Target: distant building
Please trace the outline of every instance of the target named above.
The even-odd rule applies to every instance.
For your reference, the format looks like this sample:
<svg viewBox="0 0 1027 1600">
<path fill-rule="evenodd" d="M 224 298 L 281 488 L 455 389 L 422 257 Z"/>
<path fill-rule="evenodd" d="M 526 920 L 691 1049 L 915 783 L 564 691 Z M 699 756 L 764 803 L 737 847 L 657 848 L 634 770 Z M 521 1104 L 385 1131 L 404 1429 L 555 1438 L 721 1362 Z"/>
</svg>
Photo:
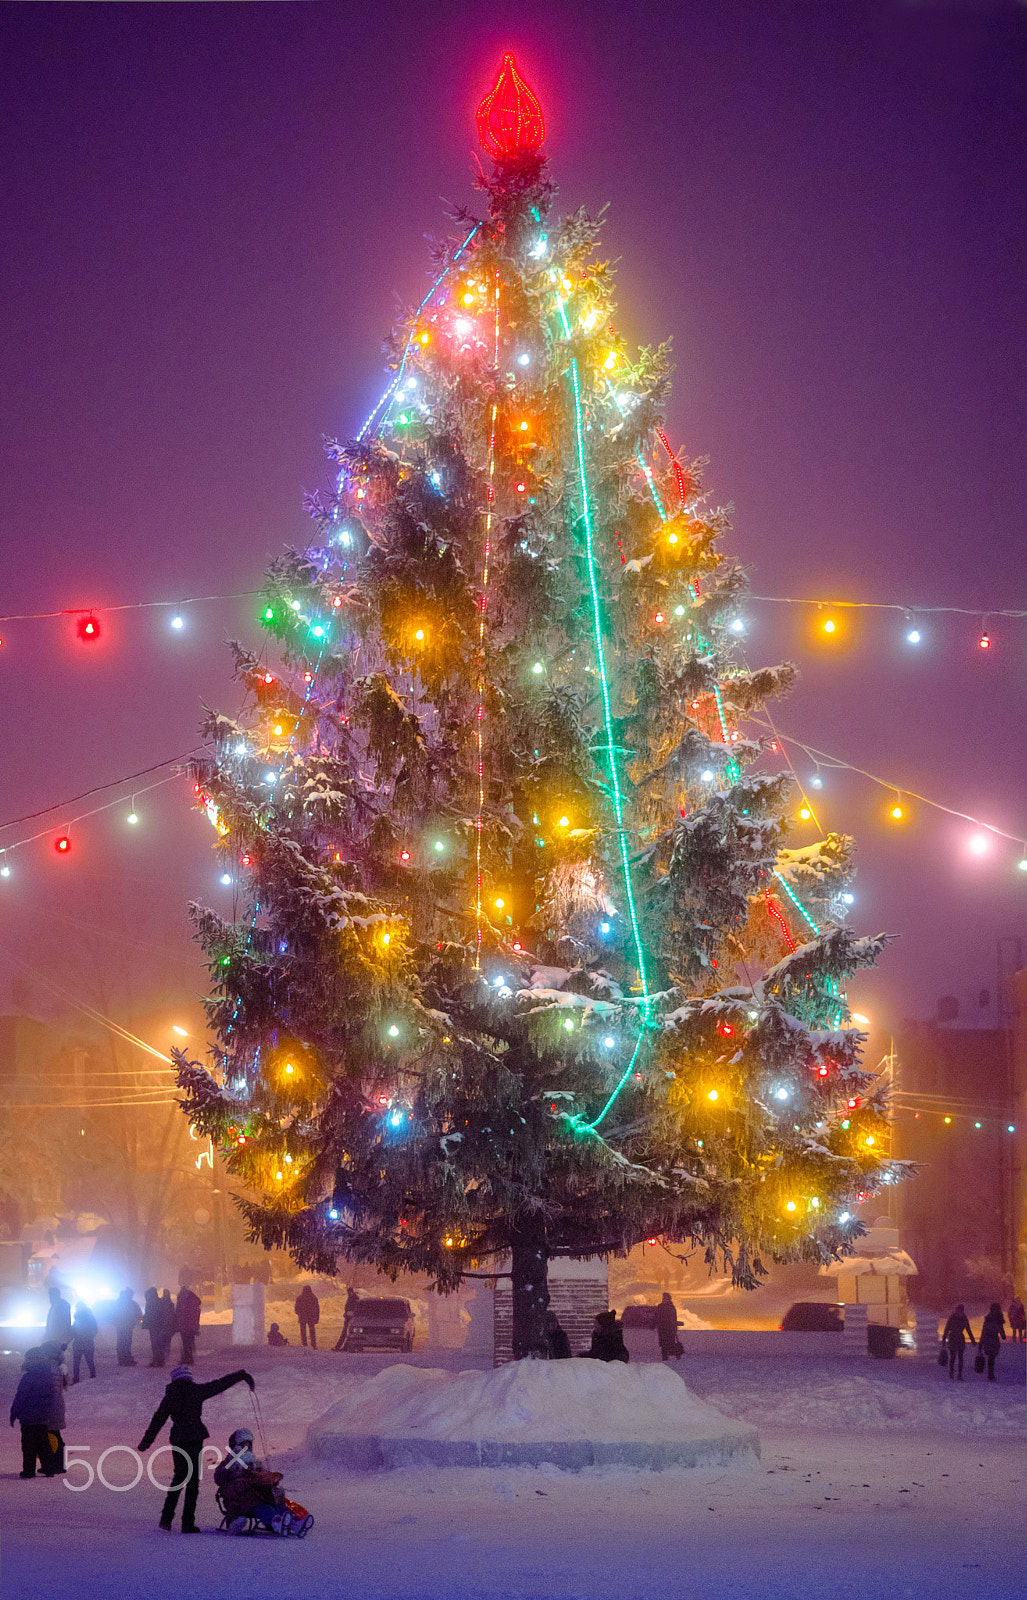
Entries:
<svg viewBox="0 0 1027 1600">
<path fill-rule="evenodd" d="M 896 1187 L 893 1211 L 904 1245 L 918 1264 L 918 1279 L 909 1293 L 914 1302 L 941 1312 L 956 1302 L 1009 1297 L 1015 1283 L 1023 1293 L 1024 1202 L 1022 1160 L 1024 1130 L 1023 1085 L 1027 1045 L 1027 972 L 1020 972 L 1009 986 L 1021 995 L 1015 1026 L 967 1029 L 936 1022 L 905 1022 L 896 1034 L 893 1086 L 894 1156 L 920 1164 L 919 1176 Z"/>
</svg>

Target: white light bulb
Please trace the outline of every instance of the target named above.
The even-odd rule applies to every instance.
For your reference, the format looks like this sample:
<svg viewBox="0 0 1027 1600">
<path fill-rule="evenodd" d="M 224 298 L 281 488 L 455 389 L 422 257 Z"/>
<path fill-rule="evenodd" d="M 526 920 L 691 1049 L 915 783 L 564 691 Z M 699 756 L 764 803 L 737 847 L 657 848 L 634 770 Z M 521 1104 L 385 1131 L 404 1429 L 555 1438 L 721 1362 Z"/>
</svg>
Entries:
<svg viewBox="0 0 1027 1600">
<path fill-rule="evenodd" d="M 531 357 L 529 353 L 523 351 L 517 358 L 518 364 L 522 366 L 526 366 L 530 364 Z"/>
<path fill-rule="evenodd" d="M 841 895 L 842 902 L 847 905 L 853 905 L 856 897 L 850 892 L 846 892 Z"/>
<path fill-rule="evenodd" d="M 247 754 L 247 747 L 245 743 L 241 742 L 235 747 L 234 753 L 238 756 L 241 756 Z"/>
<path fill-rule="evenodd" d="M 398 1026 L 394 1024 L 389 1026 L 388 1032 L 390 1037 L 398 1037 L 400 1031 Z"/>
<path fill-rule="evenodd" d="M 271 771 L 265 774 L 265 783 L 269 786 L 273 786 L 277 780 L 277 775 Z"/>
<path fill-rule="evenodd" d="M 127 822 L 132 825 L 136 825 L 139 820 L 138 816 L 133 810 L 127 817 Z"/>
<path fill-rule="evenodd" d="M 854 1012 L 852 1012 L 851 1015 L 853 1021 L 863 1026 L 869 1026 L 869 1018 L 863 1014 Z"/>
<path fill-rule="evenodd" d="M 5 864 L 0 867 L 0 876 L 5 877 L 9 877 L 11 874 L 11 868 Z"/>
<path fill-rule="evenodd" d="M 223 886 L 229 886 L 232 882 L 232 876 L 228 873 L 223 873 L 220 878 L 220 881 Z"/>
<path fill-rule="evenodd" d="M 810 780 L 810 786 L 817 789 L 821 789 L 823 786 L 823 778 L 819 775 L 814 775 Z"/>
<path fill-rule="evenodd" d="M 609 1049 L 614 1047 L 615 1043 L 614 1037 L 609 1035 L 604 1038 L 603 1043 L 604 1047 Z"/>
<path fill-rule="evenodd" d="M 920 631 L 914 628 L 909 631 L 906 636 L 908 643 L 915 645 L 921 643 L 921 636 Z"/>
<path fill-rule="evenodd" d="M 545 669 L 542 662 L 538 661 L 535 662 L 532 670 L 535 675 L 541 675 Z"/>
<path fill-rule="evenodd" d="M 706 769 L 701 775 L 702 782 L 712 782 L 714 779 L 714 774 L 712 770 Z"/>
<path fill-rule="evenodd" d="M 988 835 L 984 833 L 977 833 L 968 842 L 968 848 L 974 855 L 983 855 L 987 853 L 990 847 L 990 839 Z"/>
<path fill-rule="evenodd" d="M 786 1101 L 789 1097 L 789 1091 L 783 1087 L 776 1090 L 776 1098 L 780 1101 Z"/>
<path fill-rule="evenodd" d="M 177 615 L 171 619 L 171 626 L 173 629 L 180 630 L 184 627 L 184 617 Z"/>
<path fill-rule="evenodd" d="M 600 924 L 600 932 L 607 935 L 611 930 L 611 926 L 609 922 L 604 922 Z"/>
<path fill-rule="evenodd" d="M 730 625 L 731 632 L 739 633 L 743 632 L 745 628 L 745 623 L 743 619 L 739 618 L 735 618 Z"/>
<path fill-rule="evenodd" d="M 839 1223 L 843 1224 L 851 1220 L 849 1211 L 845 1211 L 839 1215 Z"/>
</svg>

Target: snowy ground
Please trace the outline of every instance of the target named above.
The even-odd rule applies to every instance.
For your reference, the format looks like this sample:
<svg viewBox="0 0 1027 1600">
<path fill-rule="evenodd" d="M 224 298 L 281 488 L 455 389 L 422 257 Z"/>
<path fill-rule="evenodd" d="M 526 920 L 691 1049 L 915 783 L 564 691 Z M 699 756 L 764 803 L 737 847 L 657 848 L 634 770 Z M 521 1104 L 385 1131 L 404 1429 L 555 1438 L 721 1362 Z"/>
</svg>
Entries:
<svg viewBox="0 0 1027 1600">
<path fill-rule="evenodd" d="M 1006 1346 L 999 1358 L 1000 1383 L 989 1384 L 969 1373 L 961 1386 L 931 1362 L 694 1361 L 685 1376 L 697 1395 L 761 1429 L 763 1461 L 714 1471 L 560 1473 L 554 1469 L 409 1471 L 370 1476 L 341 1475 L 306 1455 L 304 1429 L 360 1376 L 388 1364 L 388 1358 L 338 1356 L 329 1352 L 208 1350 L 196 1364 L 200 1379 L 246 1364 L 256 1374 L 261 1411 L 290 1494 L 316 1513 L 316 1525 L 306 1541 L 234 1540 L 212 1533 L 192 1540 L 156 1530 L 160 1494 L 146 1481 L 123 1493 L 96 1485 L 77 1495 L 62 1480 L 19 1482 L 16 1432 L 9 1432 L 0 1478 L 0 1576 L 4 1600 L 35 1600 L 43 1591 L 96 1600 L 151 1600 L 156 1581 L 219 1600 L 309 1600 L 314 1593 L 351 1600 L 620 1600 L 701 1596 L 707 1600 L 1010 1600 L 1022 1593 L 1027 1554 L 1022 1515 L 1025 1482 L 1023 1360 Z M 100 1378 L 69 1390 L 67 1441 L 90 1445 L 93 1462 L 109 1443 L 136 1444 L 168 1376 L 142 1368 L 118 1371 L 106 1363 Z M 240 1387 L 207 1406 L 213 1439 L 255 1418 L 248 1391 Z M 105 1474 L 116 1485 L 134 1475 L 129 1455 L 108 1457 Z M 19 1364 L 8 1358 L 0 1372 L 3 1404 L 9 1403 Z M 203 1484 L 200 1524 L 214 1527 L 213 1487 Z"/>
</svg>

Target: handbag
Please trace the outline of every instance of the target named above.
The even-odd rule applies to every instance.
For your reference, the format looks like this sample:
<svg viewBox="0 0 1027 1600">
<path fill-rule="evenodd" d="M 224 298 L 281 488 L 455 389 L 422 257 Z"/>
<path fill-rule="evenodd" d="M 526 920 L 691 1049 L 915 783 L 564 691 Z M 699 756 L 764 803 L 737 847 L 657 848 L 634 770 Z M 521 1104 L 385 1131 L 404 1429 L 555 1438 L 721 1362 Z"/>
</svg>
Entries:
<svg viewBox="0 0 1027 1600">
<path fill-rule="evenodd" d="M 945 1367 L 948 1363 L 948 1355 L 946 1346 L 942 1344 L 939 1349 L 938 1358 L 938 1364 Z"/>
<path fill-rule="evenodd" d="M 977 1374 L 983 1374 L 985 1370 L 985 1357 L 982 1353 L 978 1352 L 974 1360 L 974 1372 Z"/>
</svg>

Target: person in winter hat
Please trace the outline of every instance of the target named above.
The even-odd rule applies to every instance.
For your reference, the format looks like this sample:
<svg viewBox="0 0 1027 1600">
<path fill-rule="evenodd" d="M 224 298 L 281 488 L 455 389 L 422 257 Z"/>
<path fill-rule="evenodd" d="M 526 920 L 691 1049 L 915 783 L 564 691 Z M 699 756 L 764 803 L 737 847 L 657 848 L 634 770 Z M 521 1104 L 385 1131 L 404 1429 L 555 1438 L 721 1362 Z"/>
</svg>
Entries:
<svg viewBox="0 0 1027 1600">
<path fill-rule="evenodd" d="M 59 1461 L 60 1431 L 65 1421 L 63 1380 L 48 1351 L 41 1347 L 35 1347 L 26 1351 L 22 1373 L 10 1410 L 10 1425 L 21 1424 L 22 1462 L 21 1479 L 35 1478 L 37 1460 L 43 1477 L 53 1477 L 60 1471 Z"/>
<path fill-rule="evenodd" d="M 304 1347 L 308 1344 L 308 1334 L 311 1348 L 317 1348 L 316 1337 L 316 1328 L 320 1315 L 320 1303 L 310 1286 L 306 1283 L 294 1303 L 294 1309 L 299 1323 L 301 1342 Z"/>
<path fill-rule="evenodd" d="M 72 1382 L 78 1384 L 80 1365 L 84 1359 L 91 1378 L 96 1378 L 94 1354 L 95 1340 L 98 1330 L 96 1319 L 91 1309 L 85 1302 L 80 1300 L 77 1304 L 72 1324 L 72 1347 L 73 1365 Z"/>
<path fill-rule="evenodd" d="M 268 1346 L 280 1348 L 289 1346 L 289 1342 L 281 1332 L 278 1322 L 272 1322 L 270 1325 L 267 1340 Z"/>
<path fill-rule="evenodd" d="M 241 1428 L 234 1431 L 228 1440 L 228 1454 L 215 1470 L 214 1477 L 222 1498 L 230 1534 L 240 1534 L 247 1531 L 251 1517 L 270 1528 L 283 1503 L 284 1497 L 279 1487 L 283 1474 L 268 1471 L 264 1463 L 255 1457 L 253 1449 L 253 1435 L 249 1429 Z"/>
<path fill-rule="evenodd" d="M 987 1379 L 995 1382 L 995 1361 L 1000 1349 L 1000 1338 L 1003 1342 L 1006 1338 L 1003 1314 L 999 1303 L 992 1303 L 982 1325 L 979 1344 L 980 1354 L 987 1359 Z"/>
<path fill-rule="evenodd" d="M 350 1285 L 347 1290 L 343 1314 L 343 1323 L 339 1338 L 334 1348 L 335 1351 L 343 1350 L 347 1341 L 350 1320 L 355 1313 L 361 1297 L 354 1286 Z"/>
<path fill-rule="evenodd" d="M 190 1364 L 195 1357 L 195 1342 L 200 1328 L 201 1300 L 187 1283 L 181 1287 L 178 1298 L 176 1314 L 177 1328 L 181 1341 L 182 1364 Z"/>
<path fill-rule="evenodd" d="M 629 1353 L 624 1342 L 622 1330 L 617 1321 L 615 1309 L 596 1315 L 590 1350 L 585 1353 L 588 1357 L 608 1362 L 618 1361 L 626 1364 L 629 1360 Z"/>
<path fill-rule="evenodd" d="M 957 1363 L 959 1381 L 963 1381 L 963 1365 L 965 1341 L 968 1337 L 971 1344 L 976 1344 L 963 1304 L 959 1304 L 947 1320 L 941 1342 L 948 1348 L 950 1380 L 954 1378 Z"/>
<path fill-rule="evenodd" d="M 59 1288 L 52 1286 L 49 1290 L 50 1306 L 46 1320 L 45 1339 L 65 1345 L 71 1341 L 72 1333 L 72 1313 L 70 1303 L 62 1297 Z"/>
<path fill-rule="evenodd" d="M 171 1421 L 170 1442 L 175 1450 L 175 1475 L 165 1497 L 159 1526 L 167 1532 L 171 1529 L 180 1494 L 184 1488 L 182 1532 L 199 1532 L 195 1519 L 201 1467 L 200 1460 L 203 1443 L 210 1436 L 202 1420 L 202 1408 L 205 1401 L 244 1381 L 252 1392 L 256 1386 L 253 1378 L 244 1368 L 204 1384 L 196 1384 L 189 1366 L 179 1365 L 173 1369 L 163 1399 L 154 1414 L 138 1447 L 140 1454 L 149 1448 L 167 1420 Z"/>
</svg>

